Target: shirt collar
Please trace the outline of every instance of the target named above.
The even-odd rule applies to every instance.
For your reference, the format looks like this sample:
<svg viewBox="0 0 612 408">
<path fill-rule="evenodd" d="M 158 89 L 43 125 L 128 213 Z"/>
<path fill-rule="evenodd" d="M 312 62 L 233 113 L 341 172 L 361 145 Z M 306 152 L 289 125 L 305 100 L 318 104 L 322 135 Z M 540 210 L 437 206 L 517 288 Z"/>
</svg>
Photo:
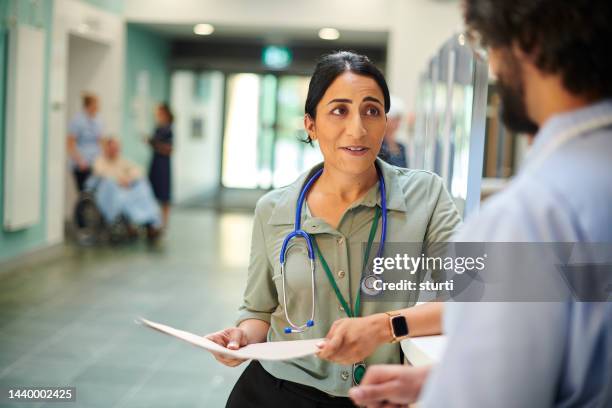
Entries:
<svg viewBox="0 0 612 408">
<path fill-rule="evenodd" d="M 528 155 L 528 161 L 536 157 L 551 143 L 553 143 L 553 139 L 561 133 L 580 125 L 597 119 L 599 117 L 612 115 L 612 99 L 605 99 L 582 108 L 559 114 L 553 116 L 547 121 L 544 124 L 537 133 L 532 146 Z"/>
<path fill-rule="evenodd" d="M 293 183 L 285 187 L 268 221 L 268 225 L 276 225 L 293 224 L 295 221 L 295 213 L 297 205 L 297 201 L 302 187 L 309 178 L 324 165 L 320 163 L 309 170 L 305 172 Z M 398 176 L 402 171 L 378 158 L 377 157 L 376 163 L 382 173 L 386 188 L 387 206 L 387 210 L 403 211 L 407 211 L 404 194 L 399 182 Z M 379 183 L 377 183 L 357 202 L 351 206 L 356 208 L 360 205 L 371 207 L 376 205 L 381 206 Z M 303 207 L 302 214 L 302 221 L 306 216 L 306 212 Z"/>
</svg>

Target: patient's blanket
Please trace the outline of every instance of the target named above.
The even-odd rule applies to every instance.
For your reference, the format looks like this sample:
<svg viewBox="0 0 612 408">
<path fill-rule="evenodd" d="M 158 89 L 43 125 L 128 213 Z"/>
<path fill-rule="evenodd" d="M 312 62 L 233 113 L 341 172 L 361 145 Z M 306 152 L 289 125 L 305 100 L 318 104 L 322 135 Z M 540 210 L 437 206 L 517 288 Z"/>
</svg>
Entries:
<svg viewBox="0 0 612 408">
<path fill-rule="evenodd" d="M 147 179 L 142 178 L 133 182 L 127 187 L 122 187 L 115 180 L 108 178 L 91 177 L 88 181 L 88 186 L 95 191 L 94 194 L 95 201 L 106 222 L 111 223 L 117 220 L 120 215 L 125 216 L 132 224 L 139 225 L 143 225 L 150 224 L 158 229 L 161 225 L 161 216 L 159 207 Z"/>
</svg>

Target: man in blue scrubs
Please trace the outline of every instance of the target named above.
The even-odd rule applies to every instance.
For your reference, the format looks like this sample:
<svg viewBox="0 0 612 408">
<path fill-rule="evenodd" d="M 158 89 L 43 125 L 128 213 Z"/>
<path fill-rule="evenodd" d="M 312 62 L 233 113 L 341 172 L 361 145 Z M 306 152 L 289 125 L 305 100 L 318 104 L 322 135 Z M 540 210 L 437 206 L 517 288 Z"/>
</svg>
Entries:
<svg viewBox="0 0 612 408">
<path fill-rule="evenodd" d="M 477 216 L 467 221 L 455 241 L 498 242 L 553 242 L 612 243 L 612 51 L 612 2 L 608 0 L 465 0 L 464 5 L 466 22 L 472 35 L 477 36 L 489 47 L 491 68 L 497 77 L 506 125 L 516 131 L 528 133 L 537 132 L 525 166 L 505 190 L 488 201 Z M 350 395 L 357 404 L 371 407 L 402 406 L 418 399 L 421 407 L 612 407 L 612 302 L 567 302 L 530 303 L 508 302 L 446 304 L 448 347 L 441 361 L 434 367 L 373 366 L 368 370 L 361 386 L 353 389 Z"/>
</svg>

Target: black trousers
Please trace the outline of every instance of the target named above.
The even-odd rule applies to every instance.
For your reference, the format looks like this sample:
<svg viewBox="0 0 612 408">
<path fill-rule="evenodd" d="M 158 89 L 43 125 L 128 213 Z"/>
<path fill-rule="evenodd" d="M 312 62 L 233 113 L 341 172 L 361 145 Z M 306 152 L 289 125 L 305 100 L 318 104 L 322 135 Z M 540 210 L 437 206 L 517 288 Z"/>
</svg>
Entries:
<svg viewBox="0 0 612 408">
<path fill-rule="evenodd" d="M 91 174 L 91 169 L 89 168 L 85 170 L 82 170 L 74 169 L 73 172 L 75 179 L 75 181 L 78 192 L 82 192 L 84 189 L 86 180 Z"/>
<path fill-rule="evenodd" d="M 349 398 L 331 396 L 315 388 L 277 378 L 268 373 L 258 361 L 252 361 L 237 381 L 227 401 L 226 408 L 321 408 L 356 407 Z"/>
</svg>

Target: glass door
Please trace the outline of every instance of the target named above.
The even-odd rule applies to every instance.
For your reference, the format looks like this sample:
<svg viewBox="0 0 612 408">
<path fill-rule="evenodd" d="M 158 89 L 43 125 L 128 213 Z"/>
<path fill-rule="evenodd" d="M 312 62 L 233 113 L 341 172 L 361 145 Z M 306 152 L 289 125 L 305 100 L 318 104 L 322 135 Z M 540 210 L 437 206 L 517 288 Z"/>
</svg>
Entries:
<svg viewBox="0 0 612 408">
<path fill-rule="evenodd" d="M 274 188 L 286 185 L 292 182 L 305 170 L 322 160 L 319 150 L 300 141 L 306 137 L 303 127 L 303 111 L 309 80 L 308 76 L 240 73 L 228 75 L 226 88 L 227 98 L 223 149 L 222 182 L 224 187 L 235 188 Z"/>
<path fill-rule="evenodd" d="M 225 128 L 223 143 L 222 170 L 222 184 L 227 187 L 244 188 L 255 188 L 259 186 L 260 173 L 258 167 L 259 126 L 260 96 L 262 84 L 261 77 L 255 74 L 243 73 L 245 74 L 235 74 L 227 76 L 226 91 L 226 101 Z"/>
</svg>

